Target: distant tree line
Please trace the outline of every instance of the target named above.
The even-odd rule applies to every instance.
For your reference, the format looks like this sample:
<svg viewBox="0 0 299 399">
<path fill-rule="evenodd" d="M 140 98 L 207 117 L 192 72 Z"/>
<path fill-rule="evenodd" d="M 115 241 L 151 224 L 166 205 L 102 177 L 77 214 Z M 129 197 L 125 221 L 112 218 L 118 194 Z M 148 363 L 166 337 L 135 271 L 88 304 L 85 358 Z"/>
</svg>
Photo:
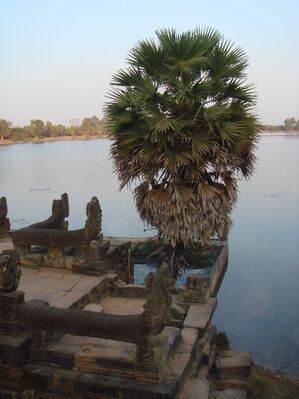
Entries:
<svg viewBox="0 0 299 399">
<path fill-rule="evenodd" d="M 95 116 L 84 118 L 81 123 L 80 119 L 74 119 L 70 120 L 70 126 L 67 127 L 61 124 L 55 125 L 48 121 L 45 123 L 41 119 L 31 120 L 30 125 L 22 127 L 16 127 L 12 126 L 12 123 L 4 119 L 0 119 L 0 139 L 4 139 L 16 141 L 21 140 L 29 140 L 33 138 L 59 137 L 64 136 L 80 136 L 84 135 L 93 136 L 102 136 L 108 134 L 108 126 L 106 116 L 101 119 Z M 293 131 L 299 131 L 299 119 L 292 118 L 286 118 L 283 125 L 262 125 L 262 130 L 271 132 L 280 131 L 292 132 Z"/>
<path fill-rule="evenodd" d="M 284 120 L 284 124 L 282 125 L 262 125 L 262 130 L 274 132 L 277 131 L 284 131 L 286 132 L 299 131 L 299 119 L 296 120 L 293 116 L 292 118 L 288 118 Z"/>
<path fill-rule="evenodd" d="M 93 136 L 101 136 L 107 134 L 107 122 L 105 117 L 101 120 L 95 116 L 83 118 L 82 122 L 78 119 L 74 119 L 70 121 L 70 126 L 68 127 L 61 124 L 55 125 L 48 121 L 45 123 L 41 119 L 31 120 L 30 125 L 22 127 L 13 127 L 11 122 L 7 121 L 4 119 L 0 119 L 0 139 L 7 139 L 15 141 L 36 138 L 56 137 L 67 136 L 80 136 L 84 135 Z"/>
</svg>

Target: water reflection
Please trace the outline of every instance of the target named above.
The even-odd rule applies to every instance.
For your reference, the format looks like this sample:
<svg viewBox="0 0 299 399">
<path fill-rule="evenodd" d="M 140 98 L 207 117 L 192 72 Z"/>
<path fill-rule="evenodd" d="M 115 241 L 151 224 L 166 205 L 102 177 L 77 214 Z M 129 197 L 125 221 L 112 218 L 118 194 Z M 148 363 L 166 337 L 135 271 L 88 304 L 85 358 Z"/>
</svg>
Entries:
<svg viewBox="0 0 299 399">
<path fill-rule="evenodd" d="M 258 159 L 257 172 L 249 183 L 241 182 L 239 201 L 233 215 L 234 224 L 229 239 L 229 265 L 218 296 L 219 300 L 214 320 L 220 330 L 226 332 L 232 347 L 252 351 L 256 362 L 299 375 L 299 286 L 299 208 L 299 136 L 293 136 L 268 136 L 262 138 L 257 153 Z M 93 195 L 98 196 L 103 210 L 103 234 L 137 236 L 153 235 L 153 231 L 146 231 L 135 210 L 132 194 L 125 190 L 119 193 L 117 180 L 112 171 L 112 164 L 108 157 L 109 147 L 109 140 L 95 140 L 34 144 L 14 145 L 0 148 L 0 194 L 7 197 L 11 224 L 14 229 L 44 219 L 49 216 L 53 198 L 59 198 L 61 193 L 68 192 L 70 202 L 70 215 L 69 220 L 71 229 L 83 227 L 85 220 L 85 206 Z"/>
</svg>

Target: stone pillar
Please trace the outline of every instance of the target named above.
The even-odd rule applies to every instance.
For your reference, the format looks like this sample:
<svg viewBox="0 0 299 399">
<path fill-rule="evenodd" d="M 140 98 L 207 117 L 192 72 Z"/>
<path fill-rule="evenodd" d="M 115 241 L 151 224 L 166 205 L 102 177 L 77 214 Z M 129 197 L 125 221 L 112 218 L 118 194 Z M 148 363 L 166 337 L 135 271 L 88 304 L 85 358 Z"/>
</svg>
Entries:
<svg viewBox="0 0 299 399">
<path fill-rule="evenodd" d="M 26 331 L 18 324 L 16 307 L 24 301 L 24 293 L 19 291 L 15 291 L 7 293 L 0 292 L 0 356 L 1 360 L 0 367 L 0 398 L 3 393 L 4 397 L 11 398 L 19 398 L 19 393 L 23 391 L 24 385 L 24 379 L 23 372 L 20 367 L 26 362 L 30 355 L 31 338 L 30 333 Z"/>
</svg>

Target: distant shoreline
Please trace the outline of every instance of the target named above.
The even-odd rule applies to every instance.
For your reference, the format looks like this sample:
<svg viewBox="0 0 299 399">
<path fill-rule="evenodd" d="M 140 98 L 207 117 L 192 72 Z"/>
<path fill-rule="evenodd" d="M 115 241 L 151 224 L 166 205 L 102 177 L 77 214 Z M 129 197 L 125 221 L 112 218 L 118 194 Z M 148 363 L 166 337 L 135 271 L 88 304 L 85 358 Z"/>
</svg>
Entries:
<svg viewBox="0 0 299 399">
<path fill-rule="evenodd" d="M 30 138 L 25 140 L 0 139 L 0 146 L 5 145 L 23 144 L 30 143 L 39 143 L 50 142 L 65 141 L 82 140 L 86 140 L 105 139 L 109 138 L 109 134 L 104 134 L 100 136 L 88 135 L 65 136 L 49 137 Z M 261 135 L 266 136 L 287 136 L 298 135 L 299 131 L 288 132 L 280 131 L 275 132 L 267 131 L 261 131 Z"/>
<path fill-rule="evenodd" d="M 287 136 L 298 135 L 299 133 L 299 131 L 298 130 L 290 131 L 272 131 L 266 130 L 268 131 L 261 131 L 261 134 L 265 136 L 272 136 L 270 135 L 277 136 Z"/>
<path fill-rule="evenodd" d="M 107 134 L 104 134 L 100 136 L 87 135 L 65 136 L 49 137 L 31 138 L 24 140 L 22 140 L 0 139 L 0 146 L 3 145 L 23 144 L 30 143 L 37 143 L 52 142 L 63 141 L 84 140 L 105 139 L 109 137 Z"/>
</svg>

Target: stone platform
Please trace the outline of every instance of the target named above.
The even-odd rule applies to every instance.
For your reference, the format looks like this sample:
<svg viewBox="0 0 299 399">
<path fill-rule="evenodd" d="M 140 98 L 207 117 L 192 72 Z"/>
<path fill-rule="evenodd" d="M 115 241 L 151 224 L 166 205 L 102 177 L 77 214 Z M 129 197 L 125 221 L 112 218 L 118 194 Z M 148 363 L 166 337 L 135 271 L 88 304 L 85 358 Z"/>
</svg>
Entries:
<svg viewBox="0 0 299 399">
<path fill-rule="evenodd" d="M 165 292 L 169 292 L 170 302 L 162 329 L 149 335 L 143 332 L 136 333 L 138 325 L 130 328 L 132 322 L 142 320 L 150 295 L 149 286 L 126 283 L 115 273 L 107 273 L 101 276 L 74 273 L 70 270 L 23 265 L 19 291 L 2 295 L 4 316 L 0 344 L 0 352 L 5 364 L 0 364 L 0 396 L 9 399 L 63 399 L 67 398 L 108 399 L 112 398 L 135 399 L 158 399 L 227 398 L 231 390 L 240 391 L 242 399 L 246 397 L 247 380 L 250 372 L 250 357 L 240 352 L 216 352 L 215 342 L 216 328 L 210 323 L 217 304 L 215 296 L 226 268 L 227 256 L 227 244 L 221 250 L 210 278 L 203 291 L 199 290 L 197 285 L 188 285 L 175 292 L 174 285 L 163 285 L 161 280 L 158 296 L 152 295 L 152 301 Z M 29 314 L 34 325 L 24 322 L 18 328 L 18 319 L 24 309 L 34 311 Z M 48 330 L 48 324 L 37 321 L 37 313 L 44 317 L 46 313 L 51 321 L 57 321 L 57 327 Z M 151 321 L 155 318 L 168 299 L 163 296 L 161 301 L 156 303 Z M 0 240 L 0 250 L 12 248 L 11 240 Z M 17 310 L 23 295 L 21 291 L 25 292 L 25 305 L 21 304 L 19 312 L 10 314 L 7 310 Z M 114 322 L 119 320 L 107 334 L 102 324 Z M 123 240 L 112 240 L 112 248 L 123 244 Z M 50 306 L 42 305 L 33 300 L 47 301 Z M 8 327 L 14 328 L 15 335 L 7 334 Z"/>
<path fill-rule="evenodd" d="M 105 276 L 97 277 L 75 274 L 70 271 L 47 268 L 31 268 L 27 267 L 22 269 L 22 278 L 19 286 L 19 290 L 25 292 L 25 302 L 29 301 L 33 299 L 45 300 L 52 306 L 60 308 L 80 308 L 96 299 L 105 292 L 105 284 L 106 278 Z"/>
</svg>

